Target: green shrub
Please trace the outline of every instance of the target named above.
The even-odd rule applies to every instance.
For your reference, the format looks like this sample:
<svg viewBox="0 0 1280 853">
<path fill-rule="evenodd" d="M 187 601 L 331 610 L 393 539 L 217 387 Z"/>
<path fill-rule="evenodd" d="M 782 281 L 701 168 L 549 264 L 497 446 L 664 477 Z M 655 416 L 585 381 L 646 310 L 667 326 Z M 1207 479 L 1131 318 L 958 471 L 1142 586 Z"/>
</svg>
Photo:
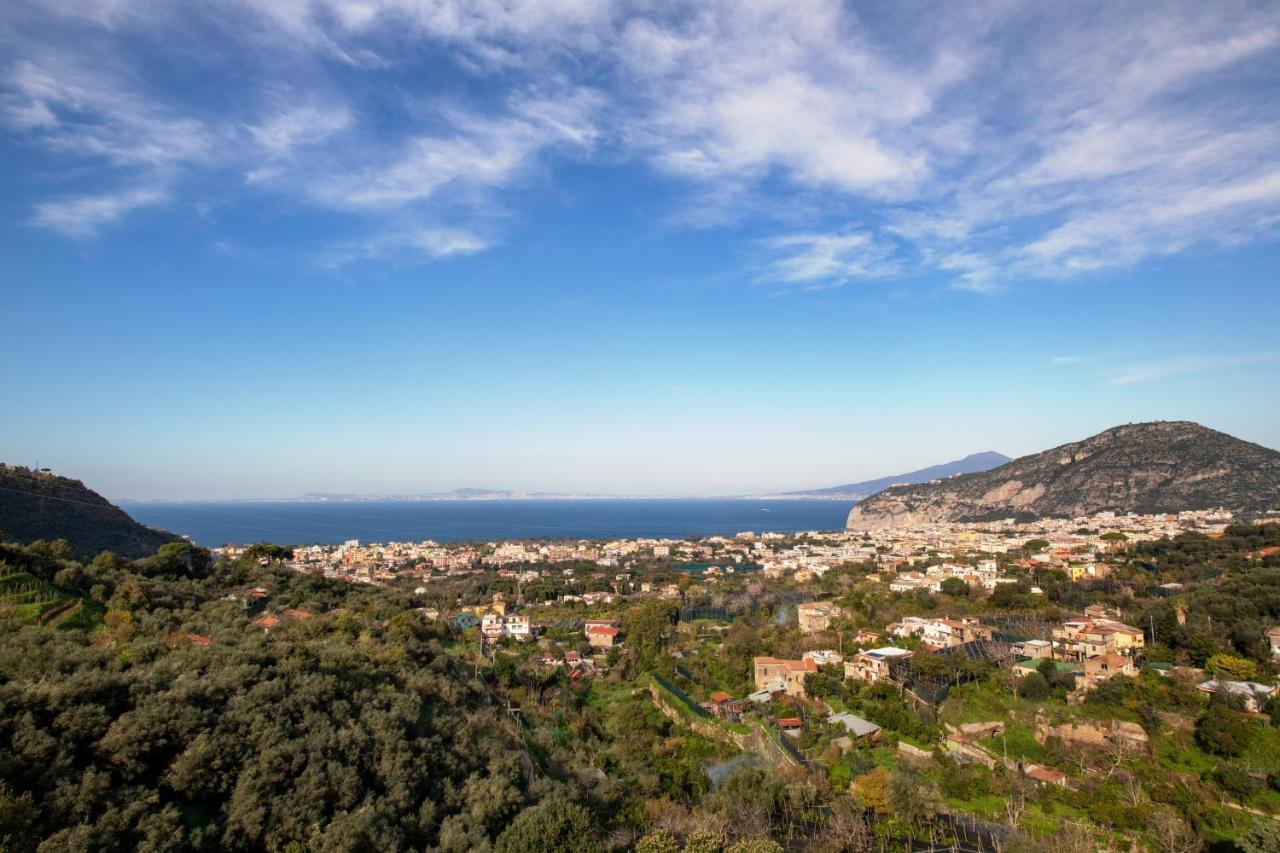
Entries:
<svg viewBox="0 0 1280 853">
<path fill-rule="evenodd" d="M 1261 783 L 1256 779 L 1244 768 L 1235 764 L 1224 764 L 1216 771 L 1215 776 L 1217 783 L 1228 792 L 1234 795 L 1241 800 L 1246 800 L 1257 792 L 1261 787 Z"/>
<path fill-rule="evenodd" d="M 1051 691 L 1050 683 L 1040 672 L 1036 671 L 1028 674 L 1021 678 L 1018 684 L 1017 692 L 1021 698 L 1031 700 L 1042 700 L 1048 697 Z"/>
<path fill-rule="evenodd" d="M 1214 754 L 1227 757 L 1235 757 L 1240 755 L 1247 749 L 1253 734 L 1253 727 L 1248 719 L 1236 712 L 1220 704 L 1213 704 L 1197 723 L 1195 736 L 1198 743 L 1206 750 Z"/>
</svg>

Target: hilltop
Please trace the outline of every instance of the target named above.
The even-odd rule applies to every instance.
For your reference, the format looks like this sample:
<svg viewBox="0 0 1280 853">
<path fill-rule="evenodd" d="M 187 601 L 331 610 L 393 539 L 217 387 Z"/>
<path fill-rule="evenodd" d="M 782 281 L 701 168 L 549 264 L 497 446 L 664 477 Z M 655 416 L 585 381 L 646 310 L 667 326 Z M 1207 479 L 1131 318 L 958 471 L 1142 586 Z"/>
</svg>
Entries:
<svg viewBox="0 0 1280 853">
<path fill-rule="evenodd" d="M 846 485 L 784 493 L 785 497 L 840 498 L 861 499 L 895 485 L 924 483 L 961 474 L 986 471 L 1011 461 L 1010 457 L 994 451 L 972 453 L 960 459 L 909 472 Z"/>
<path fill-rule="evenodd" d="M 177 536 L 141 525 L 102 496 L 88 488 L 80 481 L 22 467 L 0 464 L 0 528 L 6 540 L 23 543 L 39 540 L 65 539 L 75 554 L 89 556 L 108 550 L 125 557 L 142 557 L 153 553 L 161 545 L 179 540 Z"/>
<path fill-rule="evenodd" d="M 1102 511 L 1160 513 L 1221 507 L 1241 512 L 1264 512 L 1280 505 L 1280 453 L 1191 422 L 1150 422 L 1115 427 L 1087 439 L 1016 459 L 990 471 L 958 476 L 941 482 L 888 488 L 858 503 L 848 516 L 847 529 L 866 530 L 922 523 L 983 521 L 1006 518 L 1073 517 Z"/>
</svg>

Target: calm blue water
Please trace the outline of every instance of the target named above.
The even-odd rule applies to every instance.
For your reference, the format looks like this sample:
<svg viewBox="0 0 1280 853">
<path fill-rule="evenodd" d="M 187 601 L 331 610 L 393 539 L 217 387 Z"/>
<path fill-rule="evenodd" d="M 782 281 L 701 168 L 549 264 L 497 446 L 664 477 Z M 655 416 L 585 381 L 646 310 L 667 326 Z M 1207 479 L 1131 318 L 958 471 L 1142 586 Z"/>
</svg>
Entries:
<svg viewBox="0 0 1280 853">
<path fill-rule="evenodd" d="M 124 509 L 141 523 L 186 535 L 204 547 L 265 541 L 281 544 L 329 544 L 351 539 L 366 541 L 447 541 L 531 538 L 603 538 L 680 537 L 766 531 L 841 530 L 851 504 L 842 501 L 788 500 L 647 499 L 643 500 L 559 500 L 424 502 L 261 502 L 130 504 Z"/>
</svg>

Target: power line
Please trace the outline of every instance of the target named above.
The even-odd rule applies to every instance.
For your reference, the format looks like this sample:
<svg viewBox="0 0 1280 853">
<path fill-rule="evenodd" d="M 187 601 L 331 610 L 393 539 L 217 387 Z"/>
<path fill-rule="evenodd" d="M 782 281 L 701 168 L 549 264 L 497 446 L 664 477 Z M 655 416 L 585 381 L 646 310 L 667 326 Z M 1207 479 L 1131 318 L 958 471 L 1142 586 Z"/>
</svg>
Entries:
<svg viewBox="0 0 1280 853">
<path fill-rule="evenodd" d="M 100 504 L 58 497 L 57 496 L 35 493 L 36 497 L 43 500 L 53 500 L 63 502 L 88 506 L 100 509 L 106 509 L 119 508 L 105 501 Z M 0 491 L 11 492 L 17 494 L 31 496 L 33 493 L 29 491 L 13 489 L 5 487 L 0 487 Z"/>
</svg>

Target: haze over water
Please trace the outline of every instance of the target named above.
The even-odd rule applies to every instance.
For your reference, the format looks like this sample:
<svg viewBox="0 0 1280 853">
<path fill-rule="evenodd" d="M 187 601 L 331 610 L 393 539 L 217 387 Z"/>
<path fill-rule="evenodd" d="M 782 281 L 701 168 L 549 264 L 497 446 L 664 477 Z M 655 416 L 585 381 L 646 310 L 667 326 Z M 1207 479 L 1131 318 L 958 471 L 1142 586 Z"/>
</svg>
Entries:
<svg viewBox="0 0 1280 853">
<path fill-rule="evenodd" d="M 151 503 L 127 505 L 126 510 L 141 523 L 183 534 L 205 547 L 266 541 L 282 544 L 330 544 L 352 539 L 367 541 L 451 541 L 538 538 L 679 538 L 766 531 L 841 530 L 851 503 L 846 501 L 818 500 L 672 499 L 576 499 L 564 500 L 393 501 Z"/>
</svg>

